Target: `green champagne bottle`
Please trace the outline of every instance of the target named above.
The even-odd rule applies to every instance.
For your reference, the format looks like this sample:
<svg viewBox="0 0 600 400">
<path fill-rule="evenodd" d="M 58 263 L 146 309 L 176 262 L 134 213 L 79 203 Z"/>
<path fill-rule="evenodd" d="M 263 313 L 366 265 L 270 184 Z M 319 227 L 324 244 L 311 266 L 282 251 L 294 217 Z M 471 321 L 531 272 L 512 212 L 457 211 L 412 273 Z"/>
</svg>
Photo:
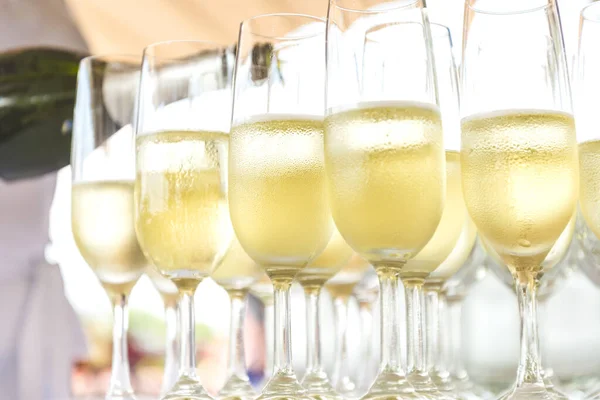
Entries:
<svg viewBox="0 0 600 400">
<path fill-rule="evenodd" d="M 70 156 L 73 111 L 75 100 L 77 73 L 79 62 L 86 54 L 60 49 L 44 47 L 30 47 L 21 49 L 13 49 L 0 54 L 0 178 L 8 181 L 33 177 L 55 171 L 69 164 Z"/>
</svg>

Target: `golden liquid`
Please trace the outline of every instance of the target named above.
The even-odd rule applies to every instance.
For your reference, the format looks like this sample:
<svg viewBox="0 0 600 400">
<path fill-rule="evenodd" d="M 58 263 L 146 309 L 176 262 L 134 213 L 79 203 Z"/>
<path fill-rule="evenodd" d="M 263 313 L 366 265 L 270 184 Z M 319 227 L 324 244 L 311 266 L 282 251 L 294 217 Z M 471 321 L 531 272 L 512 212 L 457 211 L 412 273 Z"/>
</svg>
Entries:
<svg viewBox="0 0 600 400">
<path fill-rule="evenodd" d="M 176 285 L 170 280 L 161 275 L 154 266 L 149 266 L 145 271 L 146 274 L 150 279 L 153 285 L 162 297 L 165 306 L 176 306 L 178 301 L 178 291 Z"/>
<path fill-rule="evenodd" d="M 544 272 L 548 272 L 562 261 L 566 255 L 570 247 L 575 230 L 576 222 L 576 213 L 575 213 L 558 239 L 543 261 L 541 263 L 541 267 Z M 504 268 L 504 263 L 499 255 L 487 241 L 484 238 L 481 242 L 487 254 L 493 259 L 497 266 Z M 510 271 L 506 269 L 506 275 L 503 279 L 506 281 L 512 280 L 512 276 L 510 275 Z"/>
<path fill-rule="evenodd" d="M 366 271 L 370 268 L 370 264 L 355 252 L 350 259 L 340 272 L 339 272 L 324 285 L 333 298 L 344 297 L 344 298 L 349 297 L 352 293 L 354 288 L 364 275 Z"/>
<path fill-rule="evenodd" d="M 263 116 L 232 128 L 230 142 L 229 190 L 231 219 L 238 239 L 250 257 L 263 266 L 271 278 L 292 279 L 311 259 L 325 248 L 331 236 L 332 226 L 326 195 L 323 159 L 323 129 L 321 121 L 297 116 Z"/>
<path fill-rule="evenodd" d="M 325 155 L 332 214 L 338 228 L 350 246 L 375 266 L 384 265 L 389 268 L 398 269 L 424 247 L 433 235 L 442 215 L 445 193 L 445 166 L 440 113 L 434 106 L 416 103 L 399 102 L 364 103 L 355 109 L 334 113 L 326 118 Z"/>
<path fill-rule="evenodd" d="M 472 116 L 462 121 L 462 145 L 461 158 L 464 195 L 468 210 L 478 230 L 513 272 L 527 273 L 539 270 L 540 265 L 571 219 L 577 202 L 578 186 L 578 158 L 573 117 L 567 113 L 527 110 L 512 110 Z"/>
<path fill-rule="evenodd" d="M 600 238 L 600 140 L 594 140 L 579 144 L 580 178 L 581 182 L 580 187 L 580 207 L 585 220 L 588 225 L 597 238 Z"/>
<path fill-rule="evenodd" d="M 77 183 L 73 184 L 72 191 L 72 229 L 75 241 L 82 256 L 98 277 L 100 281 L 110 295 L 128 294 L 144 271 L 147 266 L 147 262 L 138 244 L 134 227 L 134 194 L 132 181 L 98 181 Z"/>
<path fill-rule="evenodd" d="M 331 278 L 340 271 L 343 266 L 349 261 L 353 251 L 341 236 L 335 227 L 334 232 L 325 250 L 306 267 L 299 272 L 295 279 L 304 287 L 321 287 Z"/>
<path fill-rule="evenodd" d="M 447 178 L 446 195 L 446 201 L 440 222 L 432 238 L 422 250 L 401 269 L 400 276 L 404 279 L 423 279 L 429 276 L 428 282 L 437 281 L 441 283 L 452 276 L 462 265 L 468 257 L 474 245 L 476 236 L 476 230 L 468 215 L 463 197 L 461 181 L 460 152 L 446 151 L 446 174 Z"/>
<path fill-rule="evenodd" d="M 227 136 L 221 132 L 163 132 L 137 137 L 137 161 L 136 202 L 137 206 L 136 227 L 141 246 L 147 256 L 162 274 L 182 287 L 195 284 L 212 273 L 230 245 L 233 235 L 229 220 L 227 200 L 221 168 L 226 168 Z"/>
<path fill-rule="evenodd" d="M 259 279 L 263 273 L 262 268 L 252 259 L 248 256 L 237 239 L 234 239 L 233 243 L 220 263 L 212 274 L 211 277 L 227 291 L 238 290 L 247 290 Z"/>
</svg>

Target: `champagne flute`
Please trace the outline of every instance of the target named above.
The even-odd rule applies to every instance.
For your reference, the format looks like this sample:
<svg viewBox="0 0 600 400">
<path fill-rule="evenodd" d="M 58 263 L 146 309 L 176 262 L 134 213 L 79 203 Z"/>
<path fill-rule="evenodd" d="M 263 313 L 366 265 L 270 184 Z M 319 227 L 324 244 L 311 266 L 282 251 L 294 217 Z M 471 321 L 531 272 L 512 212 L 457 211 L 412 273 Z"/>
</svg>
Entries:
<svg viewBox="0 0 600 400">
<path fill-rule="evenodd" d="M 251 286 L 261 277 L 262 269 L 246 254 L 238 240 L 235 240 L 223 259 L 211 276 L 228 293 L 230 300 L 230 323 L 228 369 L 228 377 L 226 383 L 219 392 L 218 397 L 222 399 L 241 400 L 255 399 L 256 395 L 251 385 L 247 374 L 244 353 L 244 323 L 246 308 L 246 297 Z"/>
<path fill-rule="evenodd" d="M 304 397 L 306 392 L 297 380 L 292 364 L 291 341 L 290 288 L 295 277 L 307 264 L 324 250 L 330 240 L 333 228 L 326 196 L 323 155 L 323 110 L 324 46 L 325 24 L 321 18 L 295 14 L 273 14 L 254 17 L 241 23 L 236 64 L 233 116 L 230 143 L 229 173 L 231 218 L 236 235 L 248 255 L 261 265 L 273 283 L 275 303 L 274 373 L 258 399 L 283 398 L 294 399 Z"/>
<path fill-rule="evenodd" d="M 332 298 L 334 308 L 335 328 L 335 342 L 334 361 L 332 379 L 335 390 L 344 397 L 350 397 L 355 394 L 357 387 L 351 376 L 352 369 L 349 363 L 347 350 L 348 312 L 348 303 L 355 287 L 359 282 L 370 267 L 369 263 L 362 258 L 358 254 L 354 253 L 343 268 L 332 278 L 325 285 Z"/>
<path fill-rule="evenodd" d="M 214 43 L 197 41 L 171 41 L 150 45 L 144 51 L 138 106 L 136 153 L 136 230 L 141 247 L 158 272 L 173 282 L 178 289 L 181 318 L 181 353 L 179 379 L 162 399 L 212 399 L 202 386 L 196 374 L 194 304 L 193 297 L 199 283 L 213 272 L 230 246 L 233 236 L 229 217 L 226 192 L 228 131 L 230 118 L 228 79 L 227 51 Z"/>
<path fill-rule="evenodd" d="M 165 318 L 166 332 L 165 356 L 164 365 L 163 378 L 161 386 L 161 396 L 164 396 L 176 382 L 178 377 L 179 361 L 179 338 L 180 334 L 179 329 L 180 322 L 177 301 L 178 303 L 178 293 L 177 288 L 173 282 L 163 276 L 153 267 L 149 266 L 145 272 L 161 296 L 163 301 Z"/>
<path fill-rule="evenodd" d="M 584 272 L 596 285 L 600 285 L 600 274 L 598 274 L 598 248 L 597 241 L 600 237 L 600 224 L 598 196 L 598 191 L 600 184 L 597 173 L 600 168 L 600 135 L 597 131 L 598 109 L 600 98 L 597 92 L 600 87 L 600 74 L 597 69 L 600 65 L 600 50 L 597 43 L 600 38 L 600 4 L 593 3 L 581 10 L 579 37 L 578 55 L 575 76 L 575 106 L 577 129 L 579 135 L 580 177 L 581 181 L 580 190 L 580 213 L 583 218 L 580 222 L 580 242 L 585 254 L 585 260 L 581 263 L 581 267 Z M 596 386 L 586 398 L 591 399 L 600 399 L 600 392 Z"/>
<path fill-rule="evenodd" d="M 598 3 L 592 3 L 583 9 L 581 13 L 578 56 L 575 77 L 576 85 L 575 108 L 577 120 L 577 128 L 580 141 L 579 147 L 580 161 L 580 208 L 583 219 L 596 238 L 600 238 L 600 223 L 598 195 L 600 184 L 597 173 L 600 169 L 600 133 L 597 132 L 598 110 L 600 103 L 600 95 L 594 91 L 600 89 L 600 74 L 598 70 L 600 66 L 600 50 L 597 43 L 600 38 L 600 8 Z"/>
<path fill-rule="evenodd" d="M 339 399 L 343 398 L 333 388 L 321 362 L 321 354 L 319 316 L 319 302 L 320 294 L 325 283 L 337 273 L 348 261 L 352 255 L 352 250 L 346 243 L 337 230 L 335 230 L 325 250 L 296 276 L 296 280 L 302 287 L 305 293 L 306 306 L 307 352 L 306 371 L 301 383 L 307 391 L 307 396 L 316 399 Z"/>
<path fill-rule="evenodd" d="M 140 58 L 132 56 L 95 56 L 85 58 L 81 61 L 78 74 L 72 148 L 73 185 L 72 190 L 72 229 L 75 242 L 84 259 L 93 270 L 110 298 L 114 311 L 113 342 L 113 352 L 110 385 L 105 399 L 135 399 L 130 380 L 127 341 L 128 316 L 127 301 L 131 290 L 148 264 L 139 246 L 134 227 L 134 153 L 131 145 L 133 141 L 131 125 L 134 110 L 136 86 L 132 84 L 119 85 L 123 82 L 136 82 L 135 77 L 139 76 Z"/>
<path fill-rule="evenodd" d="M 419 320 L 422 308 L 422 283 L 429 272 L 408 263 L 432 238 L 442 215 L 445 195 L 445 166 L 442 123 L 438 103 L 437 89 L 429 23 L 419 1 L 384 2 L 378 1 L 332 0 L 328 10 L 325 142 L 325 158 L 332 213 L 337 227 L 348 244 L 374 267 L 380 280 L 381 334 L 381 356 L 380 371 L 365 398 L 402 398 L 415 396 L 415 391 L 405 378 L 399 348 L 397 296 L 398 276 L 406 284 L 409 316 Z M 419 354 L 409 360 L 411 376 L 426 374 Z M 409 335 L 410 340 L 422 341 L 422 329 L 415 329 L 416 337 Z"/>
<path fill-rule="evenodd" d="M 503 399 L 548 399 L 557 397 L 546 390 L 540 368 L 537 326 L 537 285 L 544 272 L 543 262 L 571 219 L 575 209 L 579 190 L 579 164 L 574 122 L 571 112 L 571 98 L 563 40 L 556 2 L 543 0 L 467 0 L 465 8 L 462 73 L 462 147 L 461 156 L 463 189 L 468 210 L 480 234 L 499 256 L 515 278 L 521 321 L 521 352 L 516 385 Z"/>
</svg>

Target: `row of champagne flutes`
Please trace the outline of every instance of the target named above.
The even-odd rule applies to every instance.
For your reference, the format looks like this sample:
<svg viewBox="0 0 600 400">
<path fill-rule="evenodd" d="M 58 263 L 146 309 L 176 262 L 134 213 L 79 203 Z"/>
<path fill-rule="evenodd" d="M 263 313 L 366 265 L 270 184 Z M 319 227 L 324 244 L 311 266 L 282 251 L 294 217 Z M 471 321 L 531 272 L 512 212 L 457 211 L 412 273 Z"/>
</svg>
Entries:
<svg viewBox="0 0 600 400">
<path fill-rule="evenodd" d="M 126 57 L 96 57 L 83 60 L 79 75 L 73 146 L 73 232 L 80 251 L 106 287 L 115 305 L 115 340 L 110 398 L 133 398 L 125 355 L 126 296 L 147 263 L 176 286 L 181 317 L 181 353 L 179 378 L 164 398 L 208 398 L 195 373 L 193 295 L 200 281 L 211 275 L 230 292 L 235 339 L 230 347 L 230 380 L 221 394 L 240 398 L 249 385 L 244 371 L 240 327 L 245 294 L 263 267 L 274 287 L 274 372 L 259 398 L 338 397 L 320 364 L 317 298 L 324 284 L 349 284 L 341 269 L 372 265 L 378 274 L 380 293 L 381 346 L 380 369 L 365 398 L 454 398 L 457 392 L 444 371 L 429 370 L 426 344 L 424 311 L 426 291 L 432 324 L 437 325 L 438 293 L 451 291 L 452 276 L 474 255 L 477 232 L 488 253 L 514 276 L 522 319 L 521 358 L 516 385 L 503 398 L 561 398 L 545 385 L 540 365 L 536 317 L 536 296 L 541 277 L 552 267 L 552 248 L 570 240 L 578 196 L 583 216 L 593 232 L 598 233 L 596 212 L 596 135 L 593 126 L 598 85 L 596 33 L 597 6 L 585 10 L 581 33 L 576 104 L 581 144 L 578 151 L 569 80 L 558 11 L 554 2 L 467 0 L 460 80 L 452 56 L 452 42 L 447 28 L 429 23 L 427 10 L 419 0 L 385 1 L 331 0 L 326 20 L 309 16 L 276 13 L 243 21 L 235 54 L 213 43 L 192 41 L 163 42 L 145 48 L 142 62 Z M 291 361 L 290 286 L 295 279 L 305 288 L 308 307 L 309 366 L 302 386 L 296 378 Z M 399 339 L 398 283 L 404 286 L 407 311 L 406 374 Z M 124 133 L 132 120 L 136 147 L 111 135 L 120 128 Z M 139 73 L 139 89 L 127 84 Z M 230 61 L 235 56 L 232 87 Z M 356 283 L 362 274 L 349 271 Z M 226 105 L 233 96 L 233 111 Z"/>
</svg>

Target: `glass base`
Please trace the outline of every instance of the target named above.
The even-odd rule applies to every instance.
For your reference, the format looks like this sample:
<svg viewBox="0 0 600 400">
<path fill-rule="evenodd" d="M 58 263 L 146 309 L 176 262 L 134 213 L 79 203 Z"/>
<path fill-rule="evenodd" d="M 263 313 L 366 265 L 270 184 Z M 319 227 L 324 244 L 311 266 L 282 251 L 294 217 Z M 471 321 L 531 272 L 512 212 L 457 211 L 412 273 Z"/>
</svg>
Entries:
<svg viewBox="0 0 600 400">
<path fill-rule="evenodd" d="M 336 392 L 340 394 L 344 398 L 348 399 L 349 398 L 357 398 L 359 397 L 357 393 L 358 388 L 356 384 L 352 381 L 350 377 L 346 376 L 341 379 L 335 386 Z"/>
<path fill-rule="evenodd" d="M 108 394 L 104 397 L 104 400 L 137 400 L 136 396 L 131 392 L 120 392 L 114 393 L 115 392 Z"/>
<path fill-rule="evenodd" d="M 275 375 L 274 374 L 264 388 L 261 395 L 255 400 L 309 400 L 306 393 L 306 390 L 301 386 L 293 372 L 278 371 Z"/>
<path fill-rule="evenodd" d="M 532 384 L 527 384 L 517 388 L 513 388 L 499 398 L 499 400 L 567 400 L 567 397 L 552 388 L 549 390 L 544 386 Z"/>
<path fill-rule="evenodd" d="M 454 377 L 453 380 L 456 386 L 456 392 L 458 393 L 459 397 L 465 400 L 489 400 L 496 399 L 494 393 L 479 385 L 471 381 L 468 377 L 464 378 L 460 378 Z"/>
<path fill-rule="evenodd" d="M 248 379 L 244 379 L 237 376 L 233 375 L 227 381 L 223 387 L 219 392 L 217 396 L 218 399 L 227 400 L 252 400 L 258 396 L 250 384 Z"/>
<path fill-rule="evenodd" d="M 306 389 L 306 395 L 311 398 L 317 400 L 341 400 L 344 398 L 334 390 L 328 378 L 326 373 L 322 371 L 307 373 L 300 384 Z"/>
<path fill-rule="evenodd" d="M 434 384 L 440 392 L 445 393 L 456 393 L 456 386 L 453 381 L 448 374 L 441 375 L 434 373 L 430 373 L 430 376 Z"/>
<path fill-rule="evenodd" d="M 600 391 L 598 392 L 597 392 L 590 394 L 585 397 L 586 400 L 600 400 Z"/>
<path fill-rule="evenodd" d="M 589 399 L 600 400 L 600 377 L 593 375 L 591 376 L 584 376 L 573 379 L 565 380 L 560 380 L 561 389 L 570 395 L 569 397 L 576 399 Z"/>
<path fill-rule="evenodd" d="M 466 391 L 455 391 L 456 398 L 459 400 L 492 400 L 492 397 L 481 397 L 476 394 L 472 392 Z"/>
<path fill-rule="evenodd" d="M 168 393 L 163 396 L 161 400 L 214 400 L 205 390 L 197 378 L 184 376 L 178 379 L 178 380 Z"/>
<path fill-rule="evenodd" d="M 308 390 L 306 393 L 307 397 L 313 400 L 340 400 L 344 399 L 343 397 L 338 394 L 334 391 L 330 392 L 316 392 Z"/>
<path fill-rule="evenodd" d="M 403 375 L 393 372 L 382 371 L 377 377 L 367 393 L 362 398 L 362 400 L 390 400 L 413 399 L 421 399 L 424 398 L 417 394 L 412 386 L 411 386 Z"/>
<path fill-rule="evenodd" d="M 415 373 L 408 374 L 407 378 L 409 383 L 411 384 L 418 395 L 424 398 L 434 400 L 451 400 L 451 398 L 443 394 L 438 390 L 433 381 L 428 374 Z"/>
<path fill-rule="evenodd" d="M 416 392 L 420 398 L 428 400 L 456 400 L 456 397 L 450 396 L 450 395 L 446 393 L 444 394 L 436 390 L 434 391 L 418 391 Z"/>
</svg>

